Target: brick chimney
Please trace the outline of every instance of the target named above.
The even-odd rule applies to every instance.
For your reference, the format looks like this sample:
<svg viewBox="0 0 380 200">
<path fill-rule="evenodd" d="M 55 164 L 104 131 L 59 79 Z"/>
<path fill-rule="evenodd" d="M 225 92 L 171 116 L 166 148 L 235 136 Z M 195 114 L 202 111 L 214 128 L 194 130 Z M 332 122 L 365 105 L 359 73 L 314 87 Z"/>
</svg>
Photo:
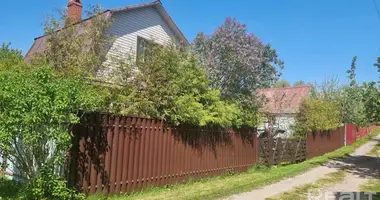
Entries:
<svg viewBox="0 0 380 200">
<path fill-rule="evenodd" d="M 82 0 L 69 0 L 68 6 L 68 20 L 70 24 L 75 23 L 76 23 L 82 20 L 82 10 L 83 6 L 82 4 Z"/>
</svg>

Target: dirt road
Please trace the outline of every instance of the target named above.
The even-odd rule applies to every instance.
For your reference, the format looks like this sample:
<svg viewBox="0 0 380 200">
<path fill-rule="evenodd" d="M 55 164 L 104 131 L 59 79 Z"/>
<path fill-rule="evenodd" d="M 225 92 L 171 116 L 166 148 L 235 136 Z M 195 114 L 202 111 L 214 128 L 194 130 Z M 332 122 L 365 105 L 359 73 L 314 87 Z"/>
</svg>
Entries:
<svg viewBox="0 0 380 200">
<path fill-rule="evenodd" d="M 264 200 L 271 197 L 277 196 L 281 196 L 282 193 L 292 191 L 293 188 L 312 183 L 322 178 L 328 174 L 343 169 L 348 170 L 344 180 L 344 181 L 326 189 L 324 192 L 338 192 L 336 191 L 344 192 L 359 191 L 359 186 L 369 179 L 378 175 L 379 173 L 379 168 L 380 164 L 377 162 L 380 160 L 375 157 L 367 156 L 366 154 L 373 149 L 380 140 L 380 136 L 378 136 L 359 148 L 353 153 L 346 157 L 338 160 L 334 160 L 324 165 L 313 169 L 304 174 L 278 182 L 274 184 L 266 186 L 260 189 L 257 189 L 247 193 L 235 195 L 226 199 L 239 200 Z"/>
</svg>

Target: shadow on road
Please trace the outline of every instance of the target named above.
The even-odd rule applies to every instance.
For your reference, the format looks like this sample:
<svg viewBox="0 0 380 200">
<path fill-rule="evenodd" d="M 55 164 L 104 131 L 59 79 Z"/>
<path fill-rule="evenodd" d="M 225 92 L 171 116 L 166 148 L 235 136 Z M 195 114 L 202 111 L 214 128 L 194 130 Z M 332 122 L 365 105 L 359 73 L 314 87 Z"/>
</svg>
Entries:
<svg viewBox="0 0 380 200">
<path fill-rule="evenodd" d="M 364 155 L 348 155 L 343 158 L 341 158 L 335 159 L 323 165 L 332 168 L 344 169 L 348 172 L 359 176 L 363 178 L 375 178 L 379 179 L 380 177 L 380 157 Z M 378 142 L 377 146 L 378 145 L 380 144 L 380 139 L 374 138 L 370 140 Z"/>
</svg>

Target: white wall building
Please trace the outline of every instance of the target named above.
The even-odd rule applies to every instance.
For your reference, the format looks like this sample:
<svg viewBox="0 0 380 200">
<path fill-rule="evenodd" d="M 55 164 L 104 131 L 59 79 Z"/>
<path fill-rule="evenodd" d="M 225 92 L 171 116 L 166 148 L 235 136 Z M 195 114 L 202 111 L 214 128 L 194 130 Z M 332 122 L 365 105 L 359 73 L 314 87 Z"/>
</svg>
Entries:
<svg viewBox="0 0 380 200">
<path fill-rule="evenodd" d="M 261 89 L 257 91 L 258 94 L 264 96 L 266 100 L 261 112 L 267 115 L 273 117 L 273 122 L 266 118 L 264 119 L 265 123 L 263 126 L 259 127 L 259 133 L 263 134 L 271 126 L 273 133 L 272 137 L 279 138 L 285 138 L 290 136 L 293 132 L 291 128 L 295 121 L 295 117 L 299 110 L 301 104 L 310 94 L 312 86 L 303 86 L 280 88 L 275 88 Z M 265 137 L 262 134 L 261 137 Z"/>
</svg>

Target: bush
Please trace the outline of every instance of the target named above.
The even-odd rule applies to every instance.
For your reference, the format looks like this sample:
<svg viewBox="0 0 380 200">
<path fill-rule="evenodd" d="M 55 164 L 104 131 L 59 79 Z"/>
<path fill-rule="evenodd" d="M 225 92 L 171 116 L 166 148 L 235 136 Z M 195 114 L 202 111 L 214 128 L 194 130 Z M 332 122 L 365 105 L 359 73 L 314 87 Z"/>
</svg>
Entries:
<svg viewBox="0 0 380 200">
<path fill-rule="evenodd" d="M 151 45 L 146 51 L 146 57 L 142 60 L 138 60 L 136 68 L 133 60 L 117 61 L 122 75 L 120 82 L 124 81 L 122 88 L 114 91 L 116 97 L 112 105 L 111 112 L 115 112 L 127 115 L 165 119 L 176 125 L 183 123 L 203 126 L 209 124 L 218 125 L 224 127 L 239 126 L 249 121 L 244 119 L 242 110 L 236 102 L 222 100 L 220 90 L 209 87 L 210 83 L 205 70 L 194 54 L 187 50 L 169 44 L 168 46 Z M 253 126 L 253 123 L 247 125 Z"/>
<path fill-rule="evenodd" d="M 20 199 L 35 200 L 48 200 L 52 199 L 67 200 L 84 200 L 86 195 L 78 193 L 73 189 L 67 188 L 67 184 L 65 180 L 60 177 L 55 175 L 51 172 L 43 171 L 40 176 L 31 181 L 24 189 L 20 198 Z"/>
<path fill-rule="evenodd" d="M 21 189 L 22 191 L 22 187 L 23 185 L 21 183 L 11 180 L 4 176 L 1 176 L 0 174 L 0 199 L 5 200 L 10 200 L 19 198 L 20 194 Z"/>
<path fill-rule="evenodd" d="M 322 131 L 326 131 L 333 130 L 339 127 L 341 123 L 340 109 L 338 104 L 330 102 L 325 100 L 315 99 L 306 99 L 302 104 L 300 108 L 299 112 L 296 117 L 296 123 L 293 128 L 296 135 L 303 135 L 309 132 Z"/>
<path fill-rule="evenodd" d="M 97 95 L 97 91 L 92 87 L 87 85 L 80 79 L 74 77 L 70 78 L 57 77 L 49 66 L 43 66 L 32 69 L 21 71 L 8 71 L 0 72 L 0 152 L 4 153 L 19 171 L 20 178 L 27 181 L 33 179 L 38 176 L 43 166 L 50 166 L 56 170 L 64 164 L 66 152 L 71 146 L 70 124 L 74 124 L 79 122 L 79 118 L 76 113 L 79 109 L 86 109 L 91 110 L 102 104 L 102 99 Z"/>
</svg>

